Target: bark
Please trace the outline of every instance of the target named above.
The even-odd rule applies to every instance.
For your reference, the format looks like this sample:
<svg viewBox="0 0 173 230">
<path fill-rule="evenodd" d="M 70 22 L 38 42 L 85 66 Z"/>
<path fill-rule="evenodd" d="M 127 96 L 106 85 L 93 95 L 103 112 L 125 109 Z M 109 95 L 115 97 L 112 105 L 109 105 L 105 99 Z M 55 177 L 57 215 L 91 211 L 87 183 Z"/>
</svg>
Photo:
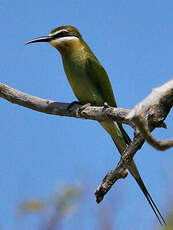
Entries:
<svg viewBox="0 0 173 230">
<path fill-rule="evenodd" d="M 65 116 L 78 118 L 83 119 L 88 119 L 100 121 L 107 120 L 112 120 L 130 125 L 134 130 L 134 139 L 126 149 L 119 162 L 116 168 L 106 175 L 101 184 L 97 189 L 95 193 L 97 202 L 99 202 L 103 200 L 105 194 L 109 191 L 112 186 L 118 179 L 127 177 L 127 169 L 136 152 L 141 148 L 145 140 L 152 146 L 158 150 L 165 150 L 173 146 L 173 139 L 167 140 L 158 140 L 150 133 L 156 128 L 161 128 L 159 127 L 167 128 L 164 122 L 171 109 L 173 105 L 173 78 L 171 80 L 159 87 L 152 90 L 152 92 L 142 101 L 138 104 L 134 106 L 131 110 L 122 108 L 117 108 L 111 107 L 105 103 L 104 106 L 99 107 L 95 106 L 87 105 L 81 105 L 78 103 L 63 103 L 37 97 L 24 93 L 18 90 L 12 88 L 4 84 L 0 83 L 0 97 L 5 99 L 12 103 L 40 112 L 53 115 Z"/>
</svg>

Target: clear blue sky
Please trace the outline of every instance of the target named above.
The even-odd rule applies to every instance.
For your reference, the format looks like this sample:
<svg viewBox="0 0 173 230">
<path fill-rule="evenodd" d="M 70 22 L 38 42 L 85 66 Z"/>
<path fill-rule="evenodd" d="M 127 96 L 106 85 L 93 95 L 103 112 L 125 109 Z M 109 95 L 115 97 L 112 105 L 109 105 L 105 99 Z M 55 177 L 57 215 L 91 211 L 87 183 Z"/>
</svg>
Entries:
<svg viewBox="0 0 173 230">
<path fill-rule="evenodd" d="M 62 102 L 73 102 L 75 98 L 64 73 L 60 56 L 49 44 L 39 44 L 24 46 L 24 42 L 36 37 L 48 34 L 50 30 L 56 27 L 69 24 L 77 27 L 86 41 L 104 66 L 108 73 L 115 93 L 118 105 L 126 108 L 130 108 L 148 95 L 151 89 L 160 85 L 172 78 L 173 72 L 173 0 L 155 0 L 138 1 L 112 0 L 108 1 L 78 0 L 51 1 L 31 0 L 16 1 L 0 0 L 1 37 L 0 41 L 1 59 L 0 65 L 1 75 L 1 82 L 33 95 Z M 0 124 L 1 155 L 0 168 L 0 225 L 2 229 L 8 230 L 14 227 L 17 204 L 22 200 L 32 197 L 48 197 L 59 185 L 68 183 L 90 188 L 86 207 L 80 212 L 78 221 L 89 230 L 94 228 L 96 223 L 93 216 L 100 208 L 95 202 L 94 191 L 106 173 L 115 166 L 119 159 L 119 155 L 113 144 L 111 139 L 96 122 L 46 115 L 12 104 L 0 98 L 1 117 Z M 105 198 L 104 203 L 109 205 L 111 197 L 121 197 L 119 207 L 111 210 L 116 215 L 115 229 L 124 230 L 142 230 L 157 227 L 158 223 L 144 197 L 130 175 L 126 180 L 122 180 L 116 184 L 110 193 Z M 143 148 L 135 157 L 138 166 L 145 183 L 164 216 L 167 217 L 167 208 L 171 206 L 170 201 L 173 190 L 171 175 L 172 175 L 173 155 L 171 150 L 160 153 L 145 143 Z M 168 130 L 158 130 L 153 133 L 162 139 L 171 137 L 173 126 L 169 115 L 167 120 Z M 65 222 L 65 229 L 72 229 L 73 217 Z"/>
</svg>

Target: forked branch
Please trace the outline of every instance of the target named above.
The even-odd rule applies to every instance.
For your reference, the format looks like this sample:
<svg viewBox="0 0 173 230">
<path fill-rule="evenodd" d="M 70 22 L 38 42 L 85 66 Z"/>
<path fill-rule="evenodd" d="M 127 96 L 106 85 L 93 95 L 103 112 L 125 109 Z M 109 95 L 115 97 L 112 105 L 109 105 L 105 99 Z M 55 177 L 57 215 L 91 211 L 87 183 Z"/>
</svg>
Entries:
<svg viewBox="0 0 173 230">
<path fill-rule="evenodd" d="M 160 87 L 152 90 L 149 96 L 130 110 L 121 108 L 115 108 L 107 106 L 95 107 L 97 106 L 88 106 L 84 108 L 80 105 L 76 104 L 69 109 L 69 103 L 62 103 L 33 96 L 12 88 L 4 84 L 0 83 L 0 97 L 4 98 L 10 102 L 44 113 L 55 115 L 64 116 L 101 121 L 106 120 L 112 120 L 123 123 L 127 124 L 134 128 L 135 132 L 135 138 L 127 148 L 124 153 L 117 167 L 105 176 L 104 180 L 98 188 L 95 193 L 97 201 L 98 202 L 102 201 L 105 195 L 116 181 L 121 178 L 125 178 L 127 175 L 127 169 L 131 162 L 135 154 L 142 146 L 145 140 L 151 145 L 155 148 L 159 150 L 164 150 L 173 146 L 173 139 L 163 141 L 159 141 L 154 138 L 151 133 L 154 129 L 158 127 L 162 127 L 166 128 L 166 124 L 164 122 L 173 105 L 173 79 Z"/>
</svg>

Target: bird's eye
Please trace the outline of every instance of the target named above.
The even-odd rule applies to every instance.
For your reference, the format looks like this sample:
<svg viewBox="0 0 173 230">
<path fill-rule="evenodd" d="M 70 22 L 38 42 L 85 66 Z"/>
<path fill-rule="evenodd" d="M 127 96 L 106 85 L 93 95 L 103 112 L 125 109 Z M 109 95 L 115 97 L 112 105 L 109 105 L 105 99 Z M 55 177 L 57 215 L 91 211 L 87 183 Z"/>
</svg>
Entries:
<svg viewBox="0 0 173 230">
<path fill-rule="evenodd" d="M 60 31 L 52 36 L 55 38 L 59 38 L 68 36 L 69 32 L 67 30 L 63 30 L 61 31 Z"/>
<path fill-rule="evenodd" d="M 55 38 L 61 38 L 71 36 L 79 37 L 77 35 L 74 31 L 62 30 L 60 31 L 59 31 L 52 35 L 54 39 Z"/>
<path fill-rule="evenodd" d="M 59 33 L 59 37 L 69 36 L 68 35 L 68 31 L 62 31 Z"/>
</svg>

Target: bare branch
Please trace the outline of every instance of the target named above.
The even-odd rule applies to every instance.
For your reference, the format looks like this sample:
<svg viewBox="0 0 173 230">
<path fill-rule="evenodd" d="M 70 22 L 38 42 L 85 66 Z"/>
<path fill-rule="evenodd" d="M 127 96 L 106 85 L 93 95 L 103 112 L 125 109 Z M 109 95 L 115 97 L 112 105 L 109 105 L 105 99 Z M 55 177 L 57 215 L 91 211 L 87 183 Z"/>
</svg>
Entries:
<svg viewBox="0 0 173 230">
<path fill-rule="evenodd" d="M 70 103 L 64 103 L 56 102 L 51 100 L 47 100 L 29 95 L 1 83 L 0 84 L 0 97 L 4 98 L 10 102 L 41 112 L 54 115 L 64 116 L 101 121 L 106 120 L 113 120 L 130 125 L 135 129 L 135 138 L 126 149 L 119 163 L 116 168 L 106 175 L 101 184 L 98 188 L 95 193 L 97 202 L 101 202 L 103 199 L 105 194 L 109 191 L 112 186 L 118 179 L 127 177 L 127 170 L 135 154 L 142 146 L 145 140 L 155 148 L 160 150 L 164 150 L 173 146 L 173 140 L 158 141 L 151 135 L 151 131 L 157 127 L 166 127 L 164 121 L 173 105 L 173 80 L 171 80 L 160 87 L 153 90 L 149 96 L 137 105 L 131 110 L 119 108 L 115 108 L 105 105 L 100 107 L 92 106 L 88 106 L 84 108 L 82 105 L 75 105 L 69 108 Z"/>
<path fill-rule="evenodd" d="M 90 119 L 99 121 L 108 120 L 112 119 L 113 120 L 128 124 L 132 126 L 133 126 L 132 122 L 126 119 L 127 115 L 129 112 L 129 110 L 120 108 L 109 107 L 101 106 L 103 107 L 89 106 L 84 109 L 79 113 L 79 111 L 81 107 L 81 105 L 75 105 L 70 108 L 70 111 L 68 108 L 70 104 L 68 103 L 54 102 L 56 101 L 48 100 L 44 99 L 27 94 L 15 89 L 8 86 L 4 84 L 0 83 L 0 97 L 1 97 L 7 100 L 12 103 L 29 108 L 33 110 L 34 110 L 48 114 L 55 115 L 72 117 L 84 119 Z"/>
<path fill-rule="evenodd" d="M 139 115 L 134 119 L 135 123 L 140 131 L 140 132 L 147 142 L 155 148 L 159 150 L 162 150 L 163 151 L 169 148 L 173 147 L 173 139 L 162 141 L 160 141 L 156 140 L 149 130 L 147 122 Z"/>
<path fill-rule="evenodd" d="M 147 142 L 157 149 L 164 150 L 173 146 L 173 140 L 158 141 L 152 136 L 150 131 L 157 127 L 166 127 L 164 121 L 169 112 L 173 105 L 173 79 L 165 84 L 158 88 L 153 90 L 149 96 L 137 105 L 131 110 L 127 116 L 127 119 L 133 121 L 138 129 L 136 132 L 136 136 L 134 139 L 126 149 L 121 159 L 116 168 L 107 174 L 95 192 L 96 200 L 98 203 L 102 201 L 104 197 L 111 188 L 116 181 L 121 178 L 125 178 L 127 175 L 127 169 L 131 162 L 135 154 L 142 146 L 146 138 Z"/>
<path fill-rule="evenodd" d="M 169 140 L 161 141 L 156 140 L 152 135 L 150 131 L 151 131 L 156 127 L 162 127 L 166 128 L 166 123 L 165 125 L 164 121 L 173 105 L 173 79 L 171 80 L 160 87 L 153 89 L 149 96 L 146 98 L 141 102 L 134 107 L 128 115 L 127 118 L 134 122 L 136 126 L 139 130 L 140 132 L 147 142 L 155 148 L 159 150 L 164 150 L 169 148 L 173 146 L 173 139 Z"/>
<path fill-rule="evenodd" d="M 100 203 L 103 199 L 104 197 L 111 188 L 115 182 L 119 179 L 124 178 L 128 175 L 128 171 L 127 169 L 131 162 L 135 154 L 142 146 L 144 142 L 145 141 L 143 137 L 139 135 L 139 136 L 134 138 L 134 139 L 126 149 L 120 160 L 120 161 L 115 169 L 110 171 L 105 177 L 102 182 L 97 189 L 95 193 L 97 203 Z"/>
</svg>

